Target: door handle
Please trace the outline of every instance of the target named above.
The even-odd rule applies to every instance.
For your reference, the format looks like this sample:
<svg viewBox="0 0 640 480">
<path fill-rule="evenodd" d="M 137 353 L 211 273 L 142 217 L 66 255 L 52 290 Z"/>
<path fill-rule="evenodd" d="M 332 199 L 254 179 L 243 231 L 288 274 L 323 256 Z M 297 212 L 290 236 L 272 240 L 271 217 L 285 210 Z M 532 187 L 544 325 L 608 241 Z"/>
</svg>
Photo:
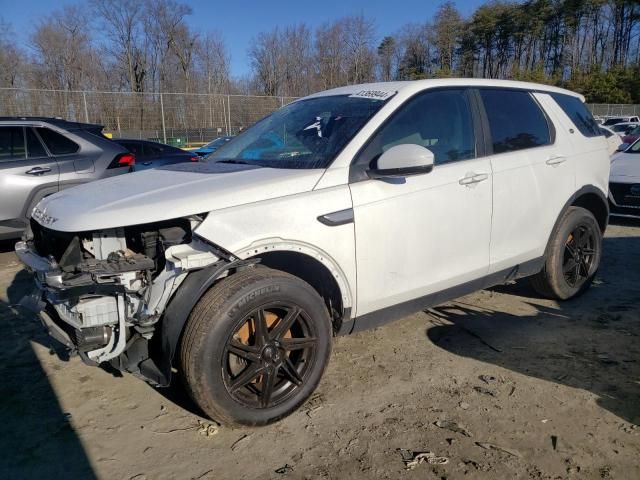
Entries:
<svg viewBox="0 0 640 480">
<path fill-rule="evenodd" d="M 562 155 L 552 155 L 546 160 L 546 164 L 549 165 L 558 165 L 566 161 L 566 156 Z"/>
<path fill-rule="evenodd" d="M 40 175 L 51 171 L 51 168 L 47 167 L 35 167 L 24 173 L 31 175 Z"/>
<path fill-rule="evenodd" d="M 146 161 L 141 163 L 146 166 L 151 165 L 152 162 L 150 161 Z"/>
<path fill-rule="evenodd" d="M 466 185 L 466 186 L 478 183 L 488 179 L 488 174 L 484 173 L 468 173 L 463 178 L 459 180 L 459 185 Z"/>
</svg>

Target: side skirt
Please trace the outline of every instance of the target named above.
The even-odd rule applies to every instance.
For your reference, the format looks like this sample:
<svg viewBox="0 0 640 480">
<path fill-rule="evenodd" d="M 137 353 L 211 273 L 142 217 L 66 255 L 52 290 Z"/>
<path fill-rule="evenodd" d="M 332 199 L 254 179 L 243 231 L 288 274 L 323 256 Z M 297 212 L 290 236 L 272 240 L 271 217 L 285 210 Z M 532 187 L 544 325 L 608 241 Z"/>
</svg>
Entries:
<svg viewBox="0 0 640 480">
<path fill-rule="evenodd" d="M 406 316 L 474 292 L 510 281 L 535 274 L 541 271 L 544 265 L 545 258 L 541 257 L 521 264 L 445 290 L 437 292 L 360 316 L 354 319 L 344 320 L 340 329 L 336 334 L 345 335 L 377 327 L 402 318 Z"/>
</svg>

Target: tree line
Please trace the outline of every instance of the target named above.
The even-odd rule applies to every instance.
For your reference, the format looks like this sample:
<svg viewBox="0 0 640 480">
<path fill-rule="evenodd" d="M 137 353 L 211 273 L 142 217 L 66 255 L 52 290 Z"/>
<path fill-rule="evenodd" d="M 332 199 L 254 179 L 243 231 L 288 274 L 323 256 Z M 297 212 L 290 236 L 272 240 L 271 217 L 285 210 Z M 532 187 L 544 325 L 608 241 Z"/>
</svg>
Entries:
<svg viewBox="0 0 640 480">
<path fill-rule="evenodd" d="M 583 93 L 590 102 L 615 103 L 640 103 L 640 0 L 553 0 L 491 1 L 482 5 L 465 18 L 452 1 L 441 4 L 432 18 L 402 26 L 397 32 L 380 35 L 373 20 L 362 14 L 342 17 L 313 28 L 303 23 L 278 27 L 256 34 L 247 53 L 251 74 L 232 78 L 228 49 L 220 32 L 199 32 L 190 27 L 187 19 L 193 12 L 189 6 L 176 0 L 92 0 L 88 5 L 66 6 L 36 24 L 30 36 L 28 46 L 15 44 L 13 35 L 0 33 L 0 86 L 17 86 L 34 88 L 108 90 L 140 92 L 159 91 L 213 93 L 237 93 L 288 96 L 298 96 L 341 85 L 379 80 L 384 81 L 456 76 L 527 80 L 562 86 Z M 0 32 L 10 32 L 8 25 L 0 25 Z"/>
</svg>

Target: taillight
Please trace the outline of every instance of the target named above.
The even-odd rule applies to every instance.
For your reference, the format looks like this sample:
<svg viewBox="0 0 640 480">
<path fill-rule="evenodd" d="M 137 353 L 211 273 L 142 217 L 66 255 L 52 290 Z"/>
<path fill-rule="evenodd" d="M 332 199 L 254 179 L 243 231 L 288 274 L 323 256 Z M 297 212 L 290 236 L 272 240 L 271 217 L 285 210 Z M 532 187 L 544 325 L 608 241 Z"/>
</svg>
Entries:
<svg viewBox="0 0 640 480">
<path fill-rule="evenodd" d="M 131 153 L 124 153 L 116 156 L 109 166 L 108 169 L 115 168 L 128 167 L 132 168 L 135 164 L 135 155 Z"/>
<path fill-rule="evenodd" d="M 197 156 L 193 156 L 188 159 L 192 162 L 197 162 L 199 161 L 199 157 Z"/>
</svg>

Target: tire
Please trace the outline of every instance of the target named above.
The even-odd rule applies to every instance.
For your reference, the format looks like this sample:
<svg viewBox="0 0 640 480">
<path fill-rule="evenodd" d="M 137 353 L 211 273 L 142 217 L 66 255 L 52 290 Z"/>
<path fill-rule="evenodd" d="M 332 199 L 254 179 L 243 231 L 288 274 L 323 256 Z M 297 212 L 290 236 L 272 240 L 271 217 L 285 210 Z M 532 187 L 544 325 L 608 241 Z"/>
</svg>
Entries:
<svg viewBox="0 0 640 480">
<path fill-rule="evenodd" d="M 187 322 L 180 347 L 180 359 L 183 377 L 188 392 L 197 405 L 211 418 L 228 426 L 244 425 L 253 426 L 267 425 L 292 413 L 313 393 L 321 378 L 330 356 L 332 335 L 331 322 L 324 301 L 310 285 L 298 278 L 283 272 L 262 267 L 254 267 L 239 272 L 221 281 L 205 293 L 193 309 Z"/>
<path fill-rule="evenodd" d="M 602 232 L 597 221 L 591 212 L 581 207 L 570 207 L 553 232 L 547 247 L 545 264 L 542 271 L 532 277 L 531 282 L 534 289 L 544 297 L 560 300 L 566 300 L 582 294 L 590 285 L 598 269 L 602 253 Z"/>
</svg>

